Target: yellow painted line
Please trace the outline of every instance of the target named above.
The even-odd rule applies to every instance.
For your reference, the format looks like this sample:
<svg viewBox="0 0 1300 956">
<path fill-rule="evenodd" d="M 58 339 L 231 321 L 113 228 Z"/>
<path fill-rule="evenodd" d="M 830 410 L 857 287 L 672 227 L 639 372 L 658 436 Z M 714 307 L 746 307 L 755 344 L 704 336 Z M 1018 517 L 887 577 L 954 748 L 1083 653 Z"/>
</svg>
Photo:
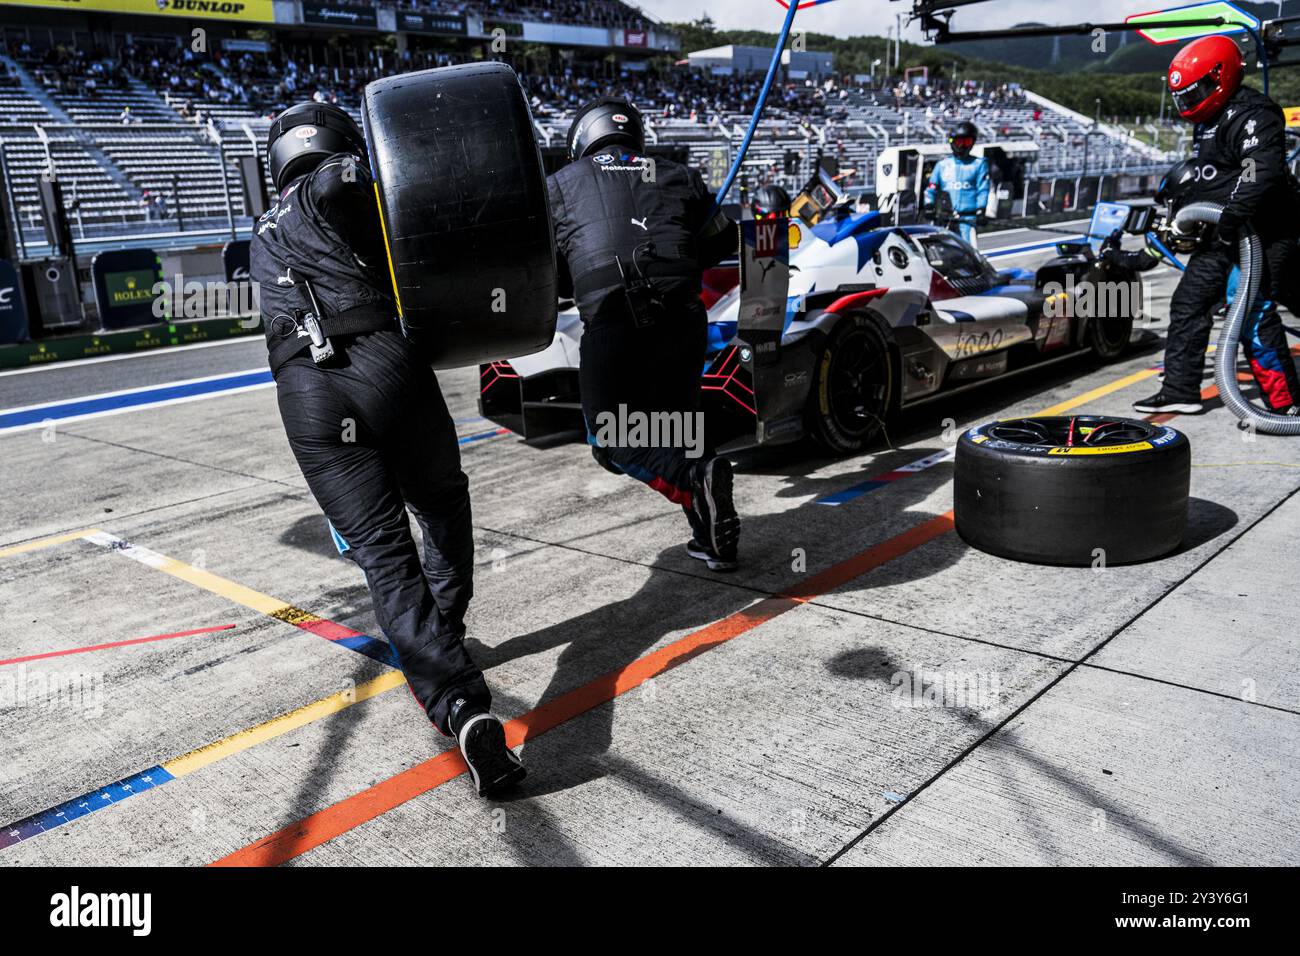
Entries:
<svg viewBox="0 0 1300 956">
<path fill-rule="evenodd" d="M 84 535 L 86 539 L 123 555 L 147 566 L 163 572 L 200 588 L 269 616 L 279 616 L 292 606 L 285 602 L 149 549 L 131 544 L 106 532 L 95 530 Z"/>
<path fill-rule="evenodd" d="M 25 543 L 0 550 L 0 558 L 34 551 L 72 541 L 83 539 L 96 529 L 84 529 L 79 531 L 66 533 L 30 541 Z"/>
<path fill-rule="evenodd" d="M 160 765 L 175 777 L 184 775 L 340 711 L 354 704 L 371 698 L 406 683 L 406 677 L 399 671 L 391 671 L 354 687 L 329 696 L 166 762 Z"/>
<path fill-rule="evenodd" d="M 1159 374 L 1162 368 L 1148 368 L 1134 373 L 1036 413 L 1032 417 L 1042 417 L 1058 415 L 1071 410 L 1096 399 L 1102 397 Z M 1206 350 L 1207 355 L 1213 354 L 1217 348 L 1217 343 L 1211 343 Z"/>
<path fill-rule="evenodd" d="M 407 683 L 405 675 L 399 670 L 391 670 L 353 688 L 336 693 L 163 763 L 162 767 L 175 776 L 187 774 L 340 711 L 350 706 Z M 150 549 L 129 542 L 96 528 L 81 534 L 87 540 L 207 591 L 259 612 L 297 626 L 322 620 L 287 603 Z"/>
<path fill-rule="evenodd" d="M 1149 368 L 1134 373 L 1042 410 L 1033 414 L 1037 417 L 1042 417 L 1058 415 L 1125 388 L 1131 385 L 1157 375 L 1160 370 L 1155 368 Z"/>
</svg>

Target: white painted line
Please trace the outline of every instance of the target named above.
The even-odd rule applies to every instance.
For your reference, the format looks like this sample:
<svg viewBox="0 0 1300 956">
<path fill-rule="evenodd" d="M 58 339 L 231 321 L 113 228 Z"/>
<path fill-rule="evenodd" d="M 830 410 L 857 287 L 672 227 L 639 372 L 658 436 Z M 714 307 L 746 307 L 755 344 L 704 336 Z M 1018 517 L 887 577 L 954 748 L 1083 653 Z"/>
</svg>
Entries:
<svg viewBox="0 0 1300 956">
<path fill-rule="evenodd" d="M 160 357 L 180 352 L 254 342 L 266 343 L 264 336 L 250 334 L 249 336 L 175 346 L 166 346 L 137 352 L 75 359 L 0 371 L 0 377 L 5 377 L 54 370 L 79 368 L 84 366 L 124 360 L 155 357 Z"/>
</svg>

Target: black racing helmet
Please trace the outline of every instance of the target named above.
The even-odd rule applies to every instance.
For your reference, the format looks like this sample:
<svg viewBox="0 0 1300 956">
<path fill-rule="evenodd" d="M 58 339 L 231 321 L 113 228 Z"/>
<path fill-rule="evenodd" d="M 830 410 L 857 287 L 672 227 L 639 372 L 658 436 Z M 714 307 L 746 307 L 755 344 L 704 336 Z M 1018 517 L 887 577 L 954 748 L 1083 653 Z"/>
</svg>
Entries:
<svg viewBox="0 0 1300 956">
<path fill-rule="evenodd" d="M 963 159 L 970 155 L 978 137 L 978 129 L 971 121 L 961 121 L 953 127 L 948 138 L 949 143 L 954 154 Z"/>
<path fill-rule="evenodd" d="M 1187 202 L 1190 198 L 1200 180 L 1200 169 L 1195 160 L 1182 160 L 1173 166 L 1162 178 L 1154 197 L 1158 203 L 1169 205 L 1173 211 Z"/>
<path fill-rule="evenodd" d="M 765 218 L 771 216 L 783 216 L 788 214 L 792 201 L 787 191 L 777 184 L 767 184 L 757 190 L 752 203 L 752 207 L 755 218 Z"/>
<path fill-rule="evenodd" d="M 1173 217 L 1177 210 L 1195 198 L 1194 194 L 1200 181 L 1201 170 L 1195 160 L 1184 160 L 1174 165 L 1163 177 L 1155 193 L 1156 202 L 1167 207 L 1166 224 L 1172 224 Z M 1197 249 L 1208 228 L 1205 223 L 1194 223 L 1179 233 L 1170 229 L 1162 233 L 1162 238 L 1175 252 L 1190 253 Z"/>
<path fill-rule="evenodd" d="M 278 192 L 294 179 L 309 172 L 331 155 L 348 152 L 368 162 L 365 137 L 358 125 L 344 109 L 335 105 L 309 101 L 294 105 L 278 115 L 268 130 L 267 155 L 271 178 Z"/>
<path fill-rule="evenodd" d="M 622 145 L 637 153 L 645 150 L 645 134 L 643 120 L 638 110 L 627 101 L 612 97 L 602 97 L 587 104 L 577 114 L 569 132 L 567 140 L 569 159 L 574 160 L 582 158 L 601 148 L 613 145 Z"/>
</svg>

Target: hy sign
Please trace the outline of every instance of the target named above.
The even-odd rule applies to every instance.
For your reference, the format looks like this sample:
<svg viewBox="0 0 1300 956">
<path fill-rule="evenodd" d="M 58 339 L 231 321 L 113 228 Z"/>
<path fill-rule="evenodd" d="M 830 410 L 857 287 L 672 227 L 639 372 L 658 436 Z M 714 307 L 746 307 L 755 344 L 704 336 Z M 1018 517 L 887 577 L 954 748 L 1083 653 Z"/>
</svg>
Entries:
<svg viewBox="0 0 1300 956">
<path fill-rule="evenodd" d="M 1131 15 L 1125 19 L 1125 23 L 1145 25 L 1137 33 L 1153 44 L 1164 44 L 1183 41 L 1214 34 L 1242 33 L 1248 28 L 1258 31 L 1261 25 L 1260 20 L 1244 10 L 1225 0 L 1214 1 Z M 1219 24 L 1183 25 L 1170 25 L 1185 21 L 1200 21 L 1205 20 L 1222 20 Z"/>
</svg>

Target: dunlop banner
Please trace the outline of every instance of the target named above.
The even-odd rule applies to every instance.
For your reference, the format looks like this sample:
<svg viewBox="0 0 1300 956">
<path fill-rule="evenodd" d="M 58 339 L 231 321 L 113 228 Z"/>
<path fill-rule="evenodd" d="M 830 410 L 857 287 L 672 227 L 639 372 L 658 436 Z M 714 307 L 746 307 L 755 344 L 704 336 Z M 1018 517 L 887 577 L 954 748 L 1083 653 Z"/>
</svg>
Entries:
<svg viewBox="0 0 1300 956">
<path fill-rule="evenodd" d="M 270 23 L 275 21 L 273 0 L 8 0 L 9 5 L 80 11 L 151 15 Z"/>
</svg>

